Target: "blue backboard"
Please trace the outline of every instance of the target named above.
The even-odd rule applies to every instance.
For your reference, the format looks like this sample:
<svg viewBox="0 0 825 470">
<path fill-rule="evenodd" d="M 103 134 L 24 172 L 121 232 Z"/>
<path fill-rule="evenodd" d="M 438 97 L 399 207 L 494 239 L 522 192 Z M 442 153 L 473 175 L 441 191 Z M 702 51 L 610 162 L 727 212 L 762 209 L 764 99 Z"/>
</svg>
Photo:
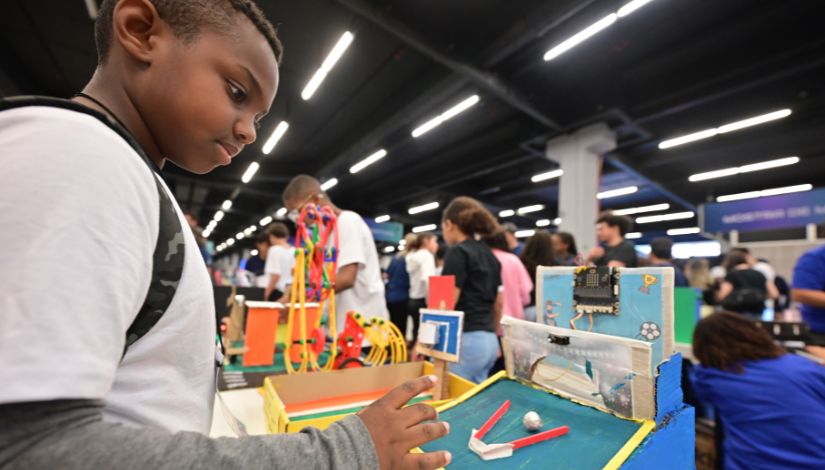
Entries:
<svg viewBox="0 0 825 470">
<path fill-rule="evenodd" d="M 442 310 L 420 309 L 420 325 L 417 352 L 423 355 L 451 362 L 458 362 L 459 358 L 463 328 L 464 312 Z M 422 331 L 427 329 L 429 324 L 430 329 L 435 329 L 435 341 L 431 344 L 427 344 L 421 340 Z"/>
</svg>

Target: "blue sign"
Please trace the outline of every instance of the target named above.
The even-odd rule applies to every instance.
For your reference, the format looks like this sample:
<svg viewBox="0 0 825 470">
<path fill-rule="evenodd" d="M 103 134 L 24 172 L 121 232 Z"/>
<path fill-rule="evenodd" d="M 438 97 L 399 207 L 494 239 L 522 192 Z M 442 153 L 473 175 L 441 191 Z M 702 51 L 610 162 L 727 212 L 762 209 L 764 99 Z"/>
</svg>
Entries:
<svg viewBox="0 0 825 470">
<path fill-rule="evenodd" d="M 432 324 L 436 330 L 436 339 L 435 344 L 429 345 L 424 345 L 420 340 L 417 348 L 417 352 L 427 356 L 445 360 L 451 362 L 458 362 L 460 357 L 461 337 L 463 330 L 463 312 L 457 311 L 436 310 L 428 309 L 420 309 L 420 325 Z"/>
<path fill-rule="evenodd" d="M 700 224 L 705 232 L 725 232 L 733 230 L 744 231 L 754 231 L 796 227 L 803 227 L 808 224 L 819 224 L 825 221 L 825 188 L 817 190 L 744 200 L 719 203 L 707 203 L 700 207 Z"/>
<path fill-rule="evenodd" d="M 364 218 L 364 219 L 371 231 L 375 240 L 390 243 L 397 243 L 403 238 L 403 224 L 395 222 L 387 222 L 379 224 L 375 222 L 373 218 Z"/>
</svg>

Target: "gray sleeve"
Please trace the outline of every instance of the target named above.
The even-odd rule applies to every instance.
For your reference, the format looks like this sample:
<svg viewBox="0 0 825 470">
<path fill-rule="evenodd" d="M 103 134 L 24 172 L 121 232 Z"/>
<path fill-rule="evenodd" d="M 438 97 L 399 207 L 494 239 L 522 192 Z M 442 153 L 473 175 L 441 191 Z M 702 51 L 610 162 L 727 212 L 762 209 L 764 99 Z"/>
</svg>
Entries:
<svg viewBox="0 0 825 470">
<path fill-rule="evenodd" d="M 123 470 L 168 469 L 373 469 L 378 468 L 377 457 L 368 431 L 359 417 L 350 416 L 321 431 L 313 428 L 292 434 L 213 439 L 198 433 L 190 432 L 169 433 L 161 430 L 146 428 L 135 428 L 104 422 L 102 418 L 103 402 L 94 400 L 59 400 L 61 401 L 6 404 L 0 405 L 0 469 L 55 469 L 74 470 L 100 468 L 118 468 Z"/>
</svg>

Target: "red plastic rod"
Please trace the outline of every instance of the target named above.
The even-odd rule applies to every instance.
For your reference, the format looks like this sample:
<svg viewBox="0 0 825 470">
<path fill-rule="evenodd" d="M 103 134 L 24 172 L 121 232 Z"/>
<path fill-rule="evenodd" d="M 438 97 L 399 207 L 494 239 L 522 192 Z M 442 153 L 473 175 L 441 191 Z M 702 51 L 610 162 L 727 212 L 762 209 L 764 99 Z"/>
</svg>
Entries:
<svg viewBox="0 0 825 470">
<path fill-rule="evenodd" d="M 563 426 L 549 430 L 530 436 L 515 440 L 510 443 L 513 447 L 514 450 L 540 442 L 558 437 L 566 434 L 570 431 L 568 426 Z"/>
<path fill-rule="evenodd" d="M 496 424 L 507 411 L 510 405 L 510 400 L 506 400 L 499 408 L 484 424 L 476 433 L 474 436 L 477 439 L 482 439 L 485 434 Z"/>
</svg>

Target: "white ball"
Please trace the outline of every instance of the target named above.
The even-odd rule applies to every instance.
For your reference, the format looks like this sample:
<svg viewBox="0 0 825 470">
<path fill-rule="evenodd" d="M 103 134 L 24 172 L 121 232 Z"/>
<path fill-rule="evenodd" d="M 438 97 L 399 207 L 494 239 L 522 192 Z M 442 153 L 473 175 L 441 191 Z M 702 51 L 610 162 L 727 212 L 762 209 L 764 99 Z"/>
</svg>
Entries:
<svg viewBox="0 0 825 470">
<path fill-rule="evenodd" d="M 543 425 L 539 414 L 533 411 L 529 411 L 524 415 L 523 420 L 523 424 L 525 428 L 529 431 L 537 431 L 541 429 Z"/>
</svg>

